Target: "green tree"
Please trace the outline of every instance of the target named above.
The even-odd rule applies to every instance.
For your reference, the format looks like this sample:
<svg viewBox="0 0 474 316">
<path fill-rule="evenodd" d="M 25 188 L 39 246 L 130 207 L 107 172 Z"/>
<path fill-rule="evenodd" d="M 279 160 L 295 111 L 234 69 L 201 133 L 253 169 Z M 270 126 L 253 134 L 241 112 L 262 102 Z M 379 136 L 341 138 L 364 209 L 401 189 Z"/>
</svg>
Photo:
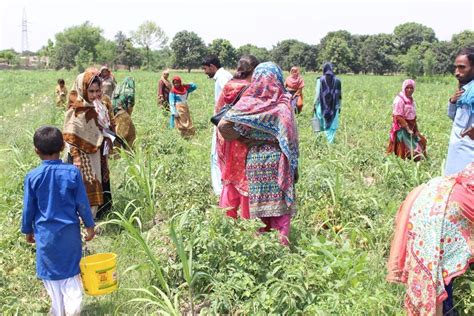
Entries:
<svg viewBox="0 0 474 316">
<path fill-rule="evenodd" d="M 432 44 L 431 49 L 433 52 L 436 60 L 434 66 L 434 73 L 441 74 L 452 73 L 454 70 L 453 61 L 454 63 L 454 51 L 450 42 L 444 41 L 440 41 Z"/>
<path fill-rule="evenodd" d="M 237 59 L 244 55 L 252 55 L 254 56 L 261 62 L 269 61 L 271 58 L 271 53 L 265 48 L 258 47 L 254 45 L 250 44 L 245 44 L 247 45 L 240 46 L 237 50 Z"/>
<path fill-rule="evenodd" d="M 201 62 L 207 52 L 204 42 L 196 33 L 187 31 L 179 31 L 174 37 L 170 45 L 173 52 L 174 65 L 179 68 L 185 68 L 190 72 L 192 68 L 199 67 L 201 64 Z"/>
<path fill-rule="evenodd" d="M 74 26 L 66 29 L 62 32 L 55 34 L 56 41 L 54 51 L 52 58 L 54 68 L 59 69 L 63 68 L 70 69 L 75 66 L 75 58 L 81 49 L 86 52 L 90 53 L 92 56 L 92 61 L 95 61 L 97 56 L 96 45 L 103 39 L 101 29 L 93 26 L 90 22 L 86 22 L 78 26 Z"/>
<path fill-rule="evenodd" d="M 317 59 L 318 53 L 318 49 L 316 45 L 311 45 L 301 42 L 299 42 L 292 46 L 290 50 L 288 59 L 290 63 L 294 65 L 298 65 L 303 68 L 307 71 L 316 71 L 318 68 Z"/>
<path fill-rule="evenodd" d="M 357 74 L 363 71 L 363 67 L 362 65 L 360 55 L 361 57 L 361 51 L 364 43 L 369 37 L 369 35 L 351 35 L 351 39 L 350 44 L 352 52 L 354 57 L 350 64 L 351 71 L 356 74 Z"/>
<path fill-rule="evenodd" d="M 214 39 L 211 43 L 208 48 L 208 53 L 218 56 L 219 59 L 224 67 L 235 68 L 237 63 L 237 51 L 228 40 L 224 39 Z"/>
<path fill-rule="evenodd" d="M 52 56 L 55 54 L 55 50 L 54 43 L 51 39 L 48 39 L 48 41 L 46 45 L 42 46 L 40 50 L 38 50 L 37 54 L 41 57 L 46 57 L 48 58 L 46 63 L 45 66 L 47 69 L 50 65 Z"/>
<path fill-rule="evenodd" d="M 144 21 L 138 28 L 136 32 L 132 32 L 132 37 L 135 43 L 142 47 L 146 50 L 146 54 L 147 66 L 151 65 L 150 64 L 150 49 L 153 47 L 162 47 L 167 43 L 168 39 L 166 35 L 162 29 L 154 22 L 150 21 Z"/>
<path fill-rule="evenodd" d="M 411 47 L 415 45 L 420 45 L 424 41 L 431 43 L 437 42 L 437 39 L 434 30 L 431 28 L 418 23 L 413 22 L 409 22 L 396 26 L 393 33 L 394 35 L 395 44 L 398 48 L 400 54 L 406 54 Z"/>
<path fill-rule="evenodd" d="M 435 69 L 436 57 L 434 52 L 430 49 L 425 52 L 423 58 L 423 71 L 425 76 L 432 76 L 434 73 L 435 75 Z"/>
<path fill-rule="evenodd" d="M 361 45 L 359 56 L 359 59 L 362 71 L 366 73 L 382 74 L 394 72 L 397 70 L 397 65 L 395 59 L 396 48 L 393 43 L 393 37 L 389 34 L 379 34 L 368 36 Z"/>
<path fill-rule="evenodd" d="M 314 70 L 316 67 L 317 50 L 316 47 L 293 39 L 290 39 L 279 42 L 273 48 L 271 52 L 273 61 L 280 65 L 284 70 L 290 70 L 291 67 L 295 66 L 299 66 L 309 70 Z"/>
<path fill-rule="evenodd" d="M 345 30 L 337 30 L 339 31 L 329 32 L 326 36 L 322 38 L 319 45 L 318 64 L 320 69 L 323 62 L 330 60 L 338 60 L 343 62 L 339 68 L 339 71 L 359 73 L 360 69 L 360 64 L 358 58 L 359 54 L 358 50 L 360 45 L 360 39 Z M 334 57 L 331 56 L 331 51 L 337 52 L 339 51 L 334 45 L 334 43 L 340 43 L 344 46 L 342 50 L 348 52 L 344 59 L 340 56 Z M 338 67 L 336 64 L 335 67 Z"/>
<path fill-rule="evenodd" d="M 354 56 L 352 51 L 349 46 L 349 43 L 343 38 L 337 36 L 329 39 L 321 50 L 318 58 L 321 64 L 325 62 L 329 62 L 333 63 L 335 72 L 340 73 L 346 73 L 351 71 L 351 63 L 353 62 Z"/>
<path fill-rule="evenodd" d="M 456 56 L 461 49 L 467 47 L 473 47 L 474 45 L 474 31 L 466 30 L 462 32 L 457 34 L 453 35 L 450 42 L 450 57 L 449 55 L 451 65 L 450 70 L 451 73 L 454 70 L 452 64 L 454 61 Z"/>
<path fill-rule="evenodd" d="M 77 49 L 77 45 L 70 43 L 56 43 L 53 53 L 51 57 L 51 66 L 57 70 L 64 68 L 68 70 L 72 69 L 75 65 L 75 58 L 79 51 Z"/>
<path fill-rule="evenodd" d="M 151 52 L 151 56 L 152 70 L 156 71 L 172 67 L 173 61 L 172 55 L 173 56 L 171 49 L 169 47 L 165 47 L 161 49 L 154 51 Z"/>
<path fill-rule="evenodd" d="M 93 57 L 92 53 L 86 50 L 81 48 L 79 52 L 75 57 L 75 62 L 78 72 L 82 73 L 87 67 L 93 63 Z"/>
<path fill-rule="evenodd" d="M 47 44 L 43 46 L 42 47 L 38 52 L 39 55 L 41 56 L 50 57 L 53 55 L 54 49 L 54 42 L 50 39 L 48 39 Z"/>
<path fill-rule="evenodd" d="M 328 43 L 327 42 L 334 38 L 340 38 L 344 39 L 348 43 L 352 41 L 352 37 L 351 33 L 345 30 L 340 30 L 336 31 L 329 32 L 321 39 L 320 44 L 320 45 L 324 46 Z"/>
<path fill-rule="evenodd" d="M 473 47 L 474 45 L 474 31 L 466 30 L 460 33 L 452 35 L 451 43 L 456 53 L 461 49 L 467 47 Z"/>
<path fill-rule="evenodd" d="M 19 53 L 18 53 L 12 49 L 8 49 L 0 51 L 0 61 L 7 63 L 9 65 L 14 66 L 19 65 L 20 61 L 19 56 L 20 58 Z"/>
<path fill-rule="evenodd" d="M 415 78 L 423 74 L 423 69 L 422 54 L 420 53 L 420 49 L 418 45 L 415 45 L 410 48 L 406 54 L 402 56 L 403 67 L 405 71 L 406 74 L 410 77 Z"/>
<path fill-rule="evenodd" d="M 423 72 L 425 75 L 442 74 L 449 73 L 453 71 L 453 64 L 454 56 L 452 59 L 453 50 L 448 42 L 439 42 L 431 43 L 425 41 L 420 44 L 416 46 L 421 59 L 419 60 L 423 67 Z"/>
<path fill-rule="evenodd" d="M 106 39 L 102 39 L 96 46 L 97 55 L 96 60 L 96 62 L 100 64 L 107 64 L 109 65 L 114 64 L 117 57 L 117 46 L 115 42 Z"/>
<path fill-rule="evenodd" d="M 120 31 L 115 36 L 115 41 L 117 49 L 117 53 L 115 61 L 115 64 L 121 64 L 127 66 L 130 71 L 132 67 L 139 67 L 143 61 L 143 57 L 140 50 L 134 47 L 131 39 L 127 37 L 124 33 Z"/>
</svg>

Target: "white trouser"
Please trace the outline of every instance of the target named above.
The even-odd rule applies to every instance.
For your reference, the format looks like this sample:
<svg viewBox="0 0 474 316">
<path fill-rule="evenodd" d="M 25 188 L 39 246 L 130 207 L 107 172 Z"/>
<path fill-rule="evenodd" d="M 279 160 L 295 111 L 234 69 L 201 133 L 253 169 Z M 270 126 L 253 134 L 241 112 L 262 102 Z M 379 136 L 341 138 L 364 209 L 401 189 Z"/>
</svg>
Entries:
<svg viewBox="0 0 474 316">
<path fill-rule="evenodd" d="M 218 196 L 220 196 L 222 189 L 221 171 L 218 165 L 217 144 L 217 130 L 214 126 L 213 133 L 211 147 L 211 175 L 212 185 L 214 193 Z"/>
<path fill-rule="evenodd" d="M 95 205 L 90 207 L 91 208 L 91 212 L 93 216 L 93 219 L 96 219 L 96 217 L 98 210 L 99 206 L 98 205 Z"/>
<path fill-rule="evenodd" d="M 60 280 L 43 280 L 46 289 L 52 301 L 51 305 L 50 314 L 55 316 L 76 315 L 80 315 L 83 292 L 82 284 L 80 275 L 76 275 L 76 276 Z"/>
</svg>

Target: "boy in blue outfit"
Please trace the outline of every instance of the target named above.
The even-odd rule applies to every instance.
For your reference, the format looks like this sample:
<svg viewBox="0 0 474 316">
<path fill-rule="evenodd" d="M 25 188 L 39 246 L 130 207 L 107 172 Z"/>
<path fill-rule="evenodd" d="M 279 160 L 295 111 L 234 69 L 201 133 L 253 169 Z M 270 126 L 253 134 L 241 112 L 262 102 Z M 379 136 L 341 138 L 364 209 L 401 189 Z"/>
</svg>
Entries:
<svg viewBox="0 0 474 316">
<path fill-rule="evenodd" d="M 36 269 L 38 278 L 43 280 L 46 289 L 52 300 L 51 313 L 55 315 L 77 315 L 81 312 L 82 294 L 82 288 L 79 264 L 82 253 L 80 223 L 79 216 L 86 227 L 86 242 L 94 238 L 94 223 L 87 196 L 80 171 L 75 166 L 63 163 L 59 158 L 64 146 L 62 133 L 59 129 L 49 126 L 43 126 L 36 130 L 33 139 L 35 151 L 42 160 L 42 164 L 28 173 L 24 182 L 24 204 L 21 229 L 22 233 L 26 234 L 27 243 L 36 243 Z"/>
</svg>

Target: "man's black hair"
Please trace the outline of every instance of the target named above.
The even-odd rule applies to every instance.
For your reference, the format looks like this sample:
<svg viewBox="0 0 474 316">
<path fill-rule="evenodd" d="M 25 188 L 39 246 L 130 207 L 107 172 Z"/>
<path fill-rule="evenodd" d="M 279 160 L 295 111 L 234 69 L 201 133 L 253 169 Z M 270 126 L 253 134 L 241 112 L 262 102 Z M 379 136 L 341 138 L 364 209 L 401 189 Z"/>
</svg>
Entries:
<svg viewBox="0 0 474 316">
<path fill-rule="evenodd" d="M 471 65 L 474 66 L 474 47 L 467 47 L 460 50 L 457 55 L 458 56 L 466 55 Z"/>
<path fill-rule="evenodd" d="M 219 58 L 215 55 L 208 55 L 202 62 L 202 66 L 209 66 L 214 65 L 218 69 L 222 67 Z"/>
</svg>

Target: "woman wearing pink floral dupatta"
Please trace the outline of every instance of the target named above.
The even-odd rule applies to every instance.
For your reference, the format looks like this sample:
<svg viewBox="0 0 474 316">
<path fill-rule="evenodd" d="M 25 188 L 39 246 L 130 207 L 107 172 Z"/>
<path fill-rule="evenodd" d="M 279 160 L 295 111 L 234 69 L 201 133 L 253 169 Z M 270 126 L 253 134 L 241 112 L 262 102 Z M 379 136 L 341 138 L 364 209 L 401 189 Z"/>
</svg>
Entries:
<svg viewBox="0 0 474 316">
<path fill-rule="evenodd" d="M 406 287 L 405 307 L 410 315 L 442 315 L 453 311 L 453 304 L 448 292 L 452 279 L 464 273 L 469 268 L 469 264 L 474 261 L 474 183 L 474 163 L 470 163 L 463 171 L 454 175 L 435 178 L 411 192 L 401 206 L 397 214 L 395 234 L 391 247 L 390 256 L 388 262 L 388 272 L 387 281 L 405 283 Z"/>
<path fill-rule="evenodd" d="M 395 98 L 393 104 L 393 122 L 390 134 L 389 144 L 387 148 L 387 153 L 394 153 L 402 159 L 412 158 L 416 161 L 421 159 L 426 156 L 426 138 L 422 136 L 418 129 L 416 113 L 416 105 L 412 95 L 415 90 L 415 81 L 411 79 L 408 79 L 403 82 L 402 90 Z"/>
<path fill-rule="evenodd" d="M 226 114 L 217 127 L 225 139 L 232 140 L 236 139 L 246 144 L 248 148 L 246 163 L 246 175 L 248 180 L 250 213 L 250 218 L 260 218 L 266 226 L 261 228 L 261 233 L 273 229 L 279 230 L 281 243 L 287 245 L 291 219 L 296 212 L 296 203 L 295 184 L 297 180 L 298 154 L 298 136 L 294 112 L 290 104 L 290 94 L 286 93 L 282 71 L 276 64 L 269 62 L 259 64 L 255 69 L 252 78 L 252 83 L 239 100 Z"/>
<path fill-rule="evenodd" d="M 241 217 L 246 219 L 250 218 L 249 212 L 248 183 L 245 171 L 246 160 L 248 149 L 246 145 L 236 140 L 225 140 L 221 134 L 217 131 L 217 149 L 218 163 L 221 174 L 223 189 L 220 196 L 219 206 L 223 208 L 230 208 L 226 213 L 228 217 L 237 218 L 237 211 L 240 206 L 241 212 Z M 227 82 L 222 91 L 216 106 L 216 112 L 219 112 L 225 104 L 231 104 L 238 96 L 241 91 L 249 86 L 253 72 L 259 62 L 253 55 L 245 55 L 240 58 L 237 67 L 237 71 L 233 79 Z"/>
</svg>

